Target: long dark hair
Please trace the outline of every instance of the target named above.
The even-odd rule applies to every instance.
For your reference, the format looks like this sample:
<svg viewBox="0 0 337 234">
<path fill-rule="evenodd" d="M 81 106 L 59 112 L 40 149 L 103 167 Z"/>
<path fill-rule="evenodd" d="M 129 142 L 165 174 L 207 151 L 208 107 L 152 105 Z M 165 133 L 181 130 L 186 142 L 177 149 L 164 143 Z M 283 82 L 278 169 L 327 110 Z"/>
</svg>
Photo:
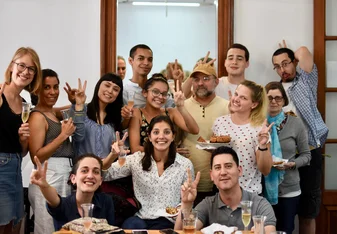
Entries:
<svg viewBox="0 0 337 234">
<path fill-rule="evenodd" d="M 121 111 L 123 104 L 123 88 L 122 79 L 117 75 L 112 73 L 108 73 L 104 75 L 103 75 L 97 83 L 95 87 L 93 98 L 87 107 L 87 112 L 88 118 L 94 121 L 95 122 L 97 122 L 97 115 L 98 117 L 100 112 L 99 105 L 99 101 L 98 94 L 100 86 L 103 81 L 110 81 L 114 83 L 120 87 L 120 91 L 115 101 L 111 103 L 108 104 L 105 109 L 106 113 L 106 116 L 104 120 L 104 124 L 112 124 L 116 132 L 117 131 L 121 131 L 121 119 L 122 119 L 121 115 Z"/>
<path fill-rule="evenodd" d="M 154 152 L 154 148 L 152 142 L 150 142 L 148 138 L 144 145 L 144 150 L 145 154 L 141 161 L 142 163 L 143 170 L 148 171 L 150 170 L 151 166 L 151 158 Z M 147 134 L 150 135 L 153 128 L 156 123 L 164 122 L 168 124 L 173 134 L 175 134 L 174 126 L 172 122 L 168 116 L 160 115 L 153 118 L 150 123 Z M 174 141 L 172 141 L 169 147 L 169 151 L 167 160 L 164 164 L 164 170 L 174 163 L 176 156 L 176 145 Z"/>
</svg>

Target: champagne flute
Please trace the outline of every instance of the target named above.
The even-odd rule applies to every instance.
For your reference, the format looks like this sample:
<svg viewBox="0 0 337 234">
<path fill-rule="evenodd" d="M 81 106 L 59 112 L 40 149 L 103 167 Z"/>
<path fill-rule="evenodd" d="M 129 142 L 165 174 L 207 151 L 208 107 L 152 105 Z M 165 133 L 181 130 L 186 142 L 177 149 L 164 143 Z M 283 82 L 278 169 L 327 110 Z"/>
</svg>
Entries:
<svg viewBox="0 0 337 234">
<path fill-rule="evenodd" d="M 81 204 L 82 212 L 83 225 L 85 230 L 85 233 L 91 233 L 89 232 L 92 225 L 92 218 L 93 214 L 94 204 L 90 203 L 83 203 L 85 204 Z"/>
<path fill-rule="evenodd" d="M 124 145 L 119 147 L 120 151 L 119 155 L 118 156 L 118 161 L 121 166 L 124 165 L 126 159 L 127 153 L 127 149 L 128 151 L 129 147 Z"/>
<path fill-rule="evenodd" d="M 242 220 L 242 221 L 244 225 L 244 231 L 248 231 L 248 227 L 251 221 L 251 211 L 252 203 L 254 202 L 250 201 L 241 201 Z"/>
<path fill-rule="evenodd" d="M 22 102 L 22 109 L 21 118 L 23 123 L 26 123 L 28 120 L 30 112 L 31 105 L 30 103 Z"/>
<path fill-rule="evenodd" d="M 135 92 L 132 91 L 128 91 L 128 103 L 127 105 L 129 109 L 132 109 L 134 105 L 134 100 Z M 132 117 L 132 113 L 130 111 L 130 117 Z"/>
</svg>

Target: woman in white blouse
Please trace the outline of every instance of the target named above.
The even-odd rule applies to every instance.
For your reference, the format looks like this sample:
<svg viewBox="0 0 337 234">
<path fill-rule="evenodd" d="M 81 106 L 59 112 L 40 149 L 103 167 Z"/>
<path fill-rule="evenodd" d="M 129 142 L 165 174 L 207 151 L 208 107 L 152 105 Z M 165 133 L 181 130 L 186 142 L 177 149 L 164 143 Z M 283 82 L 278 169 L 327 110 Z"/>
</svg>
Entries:
<svg viewBox="0 0 337 234">
<path fill-rule="evenodd" d="M 135 196 L 141 204 L 141 208 L 134 216 L 129 218 L 123 223 L 122 228 L 127 229 L 155 229 L 174 228 L 173 220 L 165 216 L 165 207 L 176 207 L 180 202 L 180 191 L 181 185 L 187 180 L 187 169 L 191 170 L 193 176 L 194 174 L 193 166 L 190 160 L 176 153 L 176 148 L 174 140 L 175 133 L 173 124 L 169 117 L 160 115 L 151 120 L 148 131 L 148 139 L 144 148 L 144 152 L 137 152 L 126 157 L 126 162 L 122 165 L 118 162 L 113 163 L 109 169 L 107 174 L 104 180 L 113 180 L 130 175 L 132 174 Z M 118 142 L 114 143 L 113 148 L 118 148 Z"/>
<path fill-rule="evenodd" d="M 240 164 L 243 168 L 243 175 L 239 178 L 240 185 L 243 189 L 260 194 L 262 193 L 261 174 L 268 175 L 272 166 L 272 159 L 270 151 L 269 135 L 269 131 L 272 125 L 267 126 L 267 120 L 266 120 L 268 100 L 264 87 L 261 86 L 249 80 L 245 80 L 239 84 L 234 94 L 230 100 L 230 108 L 231 114 L 219 117 L 215 121 L 212 128 L 214 134 L 218 136 L 223 135 L 231 135 L 231 140 L 227 145 L 232 148 L 238 153 Z"/>
</svg>

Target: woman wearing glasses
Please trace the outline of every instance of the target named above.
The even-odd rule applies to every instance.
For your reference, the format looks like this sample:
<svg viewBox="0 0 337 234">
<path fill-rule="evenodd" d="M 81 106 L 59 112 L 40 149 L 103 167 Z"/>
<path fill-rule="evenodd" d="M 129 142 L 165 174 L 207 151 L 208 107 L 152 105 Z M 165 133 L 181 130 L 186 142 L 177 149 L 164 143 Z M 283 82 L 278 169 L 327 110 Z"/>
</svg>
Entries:
<svg viewBox="0 0 337 234">
<path fill-rule="evenodd" d="M 242 188 L 250 192 L 261 194 L 262 192 L 261 173 L 264 175 L 268 175 L 272 166 L 272 157 L 270 152 L 269 131 L 272 125 L 267 126 L 267 122 L 266 118 L 268 101 L 264 88 L 254 82 L 246 80 L 239 84 L 234 94 L 230 100 L 230 108 L 231 114 L 219 117 L 215 121 L 212 128 L 214 134 L 218 136 L 223 135 L 230 135 L 231 140 L 228 144 L 228 146 L 233 148 L 238 154 L 243 170 L 243 175 L 239 178 L 240 185 Z"/>
<path fill-rule="evenodd" d="M 15 53 L 9 64 L 5 73 L 5 83 L 1 84 L 0 95 L 0 186 L 0 234 L 16 233 L 20 232 L 21 221 L 24 213 L 23 198 L 23 190 L 21 168 L 22 157 L 26 155 L 28 151 L 28 140 L 30 133 L 28 123 L 23 123 L 21 118 L 22 108 L 22 104 L 25 100 L 19 95 L 23 89 L 34 94 L 39 88 L 41 83 L 42 75 L 39 57 L 33 49 L 28 47 L 21 47 Z"/>
<path fill-rule="evenodd" d="M 268 117 L 268 123 L 274 123 L 271 129 L 271 136 L 272 140 L 271 151 L 274 156 L 288 160 L 287 162 L 273 168 L 270 174 L 265 179 L 266 188 L 265 193 L 266 198 L 272 203 L 277 220 L 277 224 L 276 229 L 288 233 L 292 233 L 294 229 L 294 219 L 297 213 L 301 191 L 300 186 L 300 179 L 298 169 L 300 167 L 308 165 L 311 159 L 307 136 L 304 125 L 301 119 L 291 114 L 284 113 L 282 108 L 289 103 L 285 90 L 280 82 L 271 82 L 266 85 L 266 89 L 269 100 Z"/>
<path fill-rule="evenodd" d="M 144 145 L 148 138 L 147 131 L 149 124 L 153 118 L 159 115 L 168 115 L 173 123 L 183 130 L 189 133 L 196 134 L 199 132 L 199 128 L 193 117 L 187 111 L 184 106 L 184 102 L 185 98 L 182 92 L 178 89 L 177 91 L 171 90 L 173 92 L 176 108 L 161 108 L 165 104 L 168 96 L 169 86 L 167 81 L 163 75 L 158 73 L 153 75 L 151 78 L 146 81 L 142 93 L 146 100 L 146 104 L 144 108 L 135 109 L 129 125 L 129 133 L 131 152 L 133 153 L 139 151 L 144 152 Z"/>
</svg>

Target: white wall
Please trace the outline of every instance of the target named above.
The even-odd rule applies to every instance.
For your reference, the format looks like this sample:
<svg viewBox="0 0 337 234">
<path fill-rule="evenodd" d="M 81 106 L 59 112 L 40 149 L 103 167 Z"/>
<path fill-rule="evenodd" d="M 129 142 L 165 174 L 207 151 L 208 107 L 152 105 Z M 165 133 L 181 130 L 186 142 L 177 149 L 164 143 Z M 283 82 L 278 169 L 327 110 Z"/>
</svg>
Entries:
<svg viewBox="0 0 337 234">
<path fill-rule="evenodd" d="M 63 105 L 68 103 L 63 87 L 66 81 L 72 86 L 77 86 L 77 78 L 88 79 L 87 97 L 91 99 L 94 86 L 100 75 L 100 1 L 96 0 L 59 0 L 55 1 L 51 0 L 0 0 L 0 67 L 3 75 L 12 57 L 17 49 L 22 46 L 29 46 L 35 49 L 39 55 L 42 66 L 42 68 L 50 68 L 56 71 L 59 76 L 62 90 L 57 105 Z M 27 186 L 32 165 L 29 160 L 29 156 L 25 156 L 23 163 L 23 174 L 24 184 Z M 25 92 L 24 96 L 26 100 L 30 100 L 28 93 Z"/>
<path fill-rule="evenodd" d="M 176 57 L 183 66 L 184 70 L 192 70 L 196 60 L 206 55 L 207 51 L 211 51 L 211 56 L 216 57 L 217 48 L 216 33 L 216 10 L 215 6 L 188 7 L 168 7 L 167 17 L 165 7 L 154 7 L 134 6 L 130 4 L 118 4 L 118 11 L 117 40 L 117 53 L 127 59 L 129 56 L 129 52 L 132 47 L 137 44 L 146 44 L 152 49 L 154 59 L 151 74 L 159 72 L 163 69 L 165 69 L 168 62 L 173 62 Z M 132 74 L 131 66 L 127 63 L 127 70 L 126 77 L 130 78 Z"/>
<path fill-rule="evenodd" d="M 313 48 L 313 0 L 235 0 L 234 29 L 234 41 L 243 44 L 247 47 L 251 54 L 250 61 L 250 66 L 246 72 L 246 78 L 255 81 L 264 85 L 272 80 L 280 80 L 276 73 L 272 68 L 271 58 L 273 53 L 278 47 L 278 43 L 285 39 L 289 48 L 295 50 L 303 45 L 307 46 L 311 52 Z"/>
</svg>

